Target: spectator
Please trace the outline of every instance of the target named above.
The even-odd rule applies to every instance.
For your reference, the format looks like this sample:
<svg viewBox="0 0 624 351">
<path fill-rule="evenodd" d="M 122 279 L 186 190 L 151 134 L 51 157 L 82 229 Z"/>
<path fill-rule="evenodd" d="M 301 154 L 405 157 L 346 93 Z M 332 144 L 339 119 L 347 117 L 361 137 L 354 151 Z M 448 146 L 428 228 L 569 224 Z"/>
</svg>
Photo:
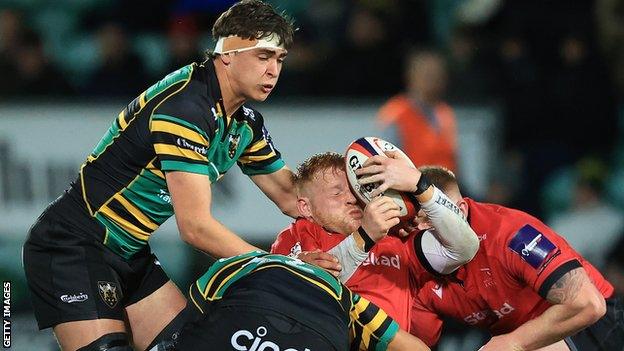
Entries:
<svg viewBox="0 0 624 351">
<path fill-rule="evenodd" d="M 190 16 L 175 18 L 170 22 L 168 34 L 168 41 L 170 57 L 170 61 L 167 66 L 167 72 L 172 72 L 192 62 L 202 62 L 204 59 L 199 42 L 199 34 L 197 24 L 194 18 Z"/>
<path fill-rule="evenodd" d="M 142 89 L 148 82 L 140 58 L 131 50 L 126 32 L 122 26 L 113 22 L 109 22 L 100 28 L 98 32 L 98 38 L 100 49 L 100 54 L 101 64 L 96 68 L 87 85 L 86 93 L 103 97 L 122 97 L 129 98 L 133 96 L 138 96 Z"/>
<path fill-rule="evenodd" d="M 44 52 L 42 41 L 38 34 L 31 30 L 25 30 L 21 45 L 17 48 L 15 58 L 16 78 L 11 85 L 14 89 L 9 93 L 15 96 L 31 96 L 38 97 L 53 96 L 70 95 L 73 91 L 70 85 L 59 70 L 50 62 Z"/>
<path fill-rule="evenodd" d="M 418 52 L 413 52 L 408 56 L 406 70 L 407 88 L 406 92 L 391 98 L 379 111 L 378 121 L 385 138 L 395 143 L 402 148 L 415 164 L 425 165 L 432 164 L 440 165 L 457 172 L 456 147 L 456 123 L 453 109 L 441 99 L 446 91 L 447 71 L 444 59 L 440 54 L 434 51 L 427 50 Z"/>
<path fill-rule="evenodd" d="M 574 202 L 571 210 L 556 216 L 551 221 L 552 227 L 556 232 L 561 233 L 572 246 L 582 255 L 599 267 L 604 267 L 609 248 L 613 247 L 624 227 L 624 218 L 620 211 L 605 202 L 602 193 L 605 175 L 604 168 L 601 164 L 590 160 L 586 160 L 579 163 L 579 178 L 574 193 Z"/>
</svg>

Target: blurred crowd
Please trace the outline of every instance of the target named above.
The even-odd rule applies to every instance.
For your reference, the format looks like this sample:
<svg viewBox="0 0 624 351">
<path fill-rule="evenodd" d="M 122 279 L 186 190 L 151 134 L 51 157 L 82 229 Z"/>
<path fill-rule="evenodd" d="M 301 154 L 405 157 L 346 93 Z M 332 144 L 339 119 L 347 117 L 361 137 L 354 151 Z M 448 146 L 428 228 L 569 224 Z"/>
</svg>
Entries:
<svg viewBox="0 0 624 351">
<path fill-rule="evenodd" d="M 483 0 L 306 0 L 288 1 L 266 0 L 290 15 L 299 29 L 272 100 L 301 97 L 387 99 L 400 93 L 430 88 L 435 92 L 419 92 L 419 105 L 428 119 L 442 105 L 495 105 L 501 110 L 501 157 L 486 200 L 520 208 L 541 217 L 570 240 L 575 247 L 606 271 L 620 292 L 624 292 L 624 226 L 624 125 L 624 0 L 537 1 Z M 213 47 L 210 29 L 217 15 L 236 1 L 230 0 L 142 0 L 138 1 L 62 0 L 0 0 L 0 89 L 0 102 L 26 99 L 84 101 L 107 99 L 128 100 L 169 72 L 191 62 L 204 60 L 204 51 Z M 422 69 L 410 70 L 410 54 L 424 50 L 440 60 Z"/>
</svg>

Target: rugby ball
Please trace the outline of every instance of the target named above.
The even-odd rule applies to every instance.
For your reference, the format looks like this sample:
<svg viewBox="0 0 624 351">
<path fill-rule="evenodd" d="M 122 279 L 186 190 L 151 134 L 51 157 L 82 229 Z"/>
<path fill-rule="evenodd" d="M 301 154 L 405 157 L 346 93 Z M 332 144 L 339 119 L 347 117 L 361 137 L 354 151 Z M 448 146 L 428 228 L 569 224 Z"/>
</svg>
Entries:
<svg viewBox="0 0 624 351">
<path fill-rule="evenodd" d="M 369 184 L 363 185 L 359 184 L 355 170 L 362 168 L 364 163 L 371 157 L 377 155 L 387 157 L 384 151 L 394 151 L 399 153 L 409 160 L 403 151 L 388 141 L 375 137 L 363 137 L 352 142 L 348 147 L 345 154 L 346 171 L 348 182 L 354 195 L 365 205 L 369 203 L 372 199 L 370 194 L 379 184 Z M 411 221 L 417 213 L 417 204 L 414 204 L 406 193 L 398 191 L 392 189 L 388 189 L 382 194 L 391 198 L 400 208 L 401 213 L 400 218 L 401 222 Z M 411 167 L 415 167 L 410 161 Z"/>
</svg>

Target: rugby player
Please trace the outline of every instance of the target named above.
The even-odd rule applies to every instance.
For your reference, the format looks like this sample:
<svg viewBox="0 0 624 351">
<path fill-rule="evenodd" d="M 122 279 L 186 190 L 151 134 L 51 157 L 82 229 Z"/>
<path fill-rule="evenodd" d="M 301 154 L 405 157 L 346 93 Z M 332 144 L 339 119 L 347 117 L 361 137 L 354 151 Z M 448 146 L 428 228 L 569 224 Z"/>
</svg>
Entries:
<svg viewBox="0 0 624 351">
<path fill-rule="evenodd" d="M 134 347 L 142 350 L 174 333 L 182 322 L 179 314 L 186 304 L 186 299 L 168 278 L 148 245 L 149 236 L 174 212 L 182 240 L 196 248 L 217 257 L 227 257 L 256 250 L 211 216 L 211 186 L 235 164 L 286 214 L 296 217 L 297 211 L 291 171 L 287 168 L 273 144 L 259 111 L 245 105 L 246 100 L 264 101 L 275 87 L 293 35 L 292 23 L 260 0 L 245 0 L 234 5 L 219 17 L 212 28 L 217 45 L 206 62 L 190 64 L 168 75 L 142 93 L 121 112 L 80 169 L 78 178 L 62 196 L 50 204 L 31 229 L 23 251 L 24 266 L 39 329 L 52 327 L 62 350 L 130 350 L 130 333 Z M 168 324 L 172 330 L 161 330 Z"/>
<path fill-rule="evenodd" d="M 398 223 L 399 208 L 390 198 L 382 196 L 370 202 L 362 212 L 349 188 L 346 178 L 344 156 L 333 153 L 324 153 L 313 156 L 298 166 L 295 179 L 298 196 L 298 206 L 302 217 L 280 233 L 271 250 L 276 253 L 300 257 L 314 263 L 319 263 L 306 257 L 308 251 L 319 249 L 337 257 L 341 267 L 339 278 L 349 288 L 381 307 L 405 330 L 409 330 L 412 298 L 412 291 L 433 277 L 420 263 L 419 257 L 441 273 L 449 273 L 471 259 L 478 247 L 478 239 L 462 217 L 452 210 L 433 201 L 434 187 L 416 193 L 417 199 L 436 225 L 436 229 L 420 235 L 403 233 L 402 237 L 386 235 L 389 229 Z M 416 168 L 396 176 L 411 186 L 418 183 L 420 175 Z"/>
<path fill-rule="evenodd" d="M 302 351 L 321 350 L 325 351 L 362 350 L 388 350 L 423 351 L 429 349 L 422 341 L 402 330 L 383 310 L 359 295 L 353 293 L 325 270 L 290 257 L 258 251 L 218 261 L 190 287 L 192 322 L 185 327 L 176 341 L 175 350 L 247 350 Z"/>
<path fill-rule="evenodd" d="M 622 350 L 624 343 L 624 312 L 620 300 L 613 295 L 614 288 L 592 265 L 581 256 L 559 235 L 536 218 L 526 213 L 492 204 L 481 203 L 462 197 L 457 181 L 451 172 L 441 167 L 420 168 L 424 176 L 445 193 L 462 212 L 480 239 L 480 248 L 473 259 L 450 275 L 441 275 L 430 269 L 438 278 L 425 284 L 416 294 L 410 331 L 431 346 L 439 339 L 443 317 L 452 318 L 467 325 L 488 330 L 493 336 L 481 350 L 573 350 Z M 393 160 L 381 158 L 371 161 L 381 167 L 390 167 Z M 362 181 L 380 181 L 381 177 Z M 385 186 L 392 186 L 391 179 Z"/>
</svg>

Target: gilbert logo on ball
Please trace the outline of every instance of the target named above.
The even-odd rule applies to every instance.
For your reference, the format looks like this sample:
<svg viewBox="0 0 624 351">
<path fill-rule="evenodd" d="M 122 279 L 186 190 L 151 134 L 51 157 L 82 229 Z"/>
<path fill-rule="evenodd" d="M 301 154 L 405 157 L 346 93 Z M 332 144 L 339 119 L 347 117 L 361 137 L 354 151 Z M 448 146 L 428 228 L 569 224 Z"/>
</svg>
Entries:
<svg viewBox="0 0 624 351">
<path fill-rule="evenodd" d="M 362 203 L 368 204 L 372 199 L 370 194 L 379 184 L 371 184 L 361 185 L 358 181 L 358 177 L 355 173 L 355 170 L 362 168 L 364 163 L 371 157 L 378 155 L 386 157 L 385 151 L 394 151 L 404 156 L 411 166 L 415 168 L 407 156 L 397 147 L 393 144 L 385 140 L 375 137 L 363 137 L 352 142 L 348 147 L 345 155 L 346 167 L 346 171 L 349 184 L 353 193 Z M 391 198 L 400 207 L 401 213 L 401 221 L 409 220 L 413 218 L 417 212 L 415 206 L 410 200 L 407 194 L 392 189 L 388 189 L 382 194 Z"/>
</svg>

